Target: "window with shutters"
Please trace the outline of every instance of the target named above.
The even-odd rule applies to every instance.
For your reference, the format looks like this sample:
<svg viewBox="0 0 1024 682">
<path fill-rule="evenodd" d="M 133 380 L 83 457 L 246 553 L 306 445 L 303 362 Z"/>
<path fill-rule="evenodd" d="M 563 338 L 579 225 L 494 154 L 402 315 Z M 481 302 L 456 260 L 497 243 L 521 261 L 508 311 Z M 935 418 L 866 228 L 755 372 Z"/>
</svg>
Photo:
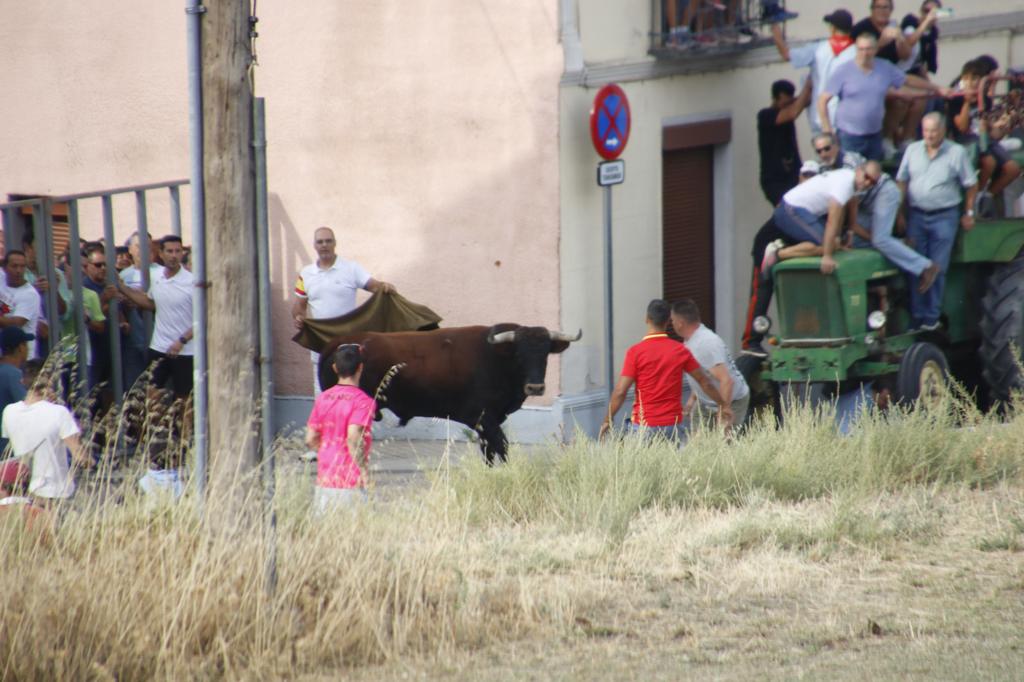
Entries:
<svg viewBox="0 0 1024 682">
<path fill-rule="evenodd" d="M 713 146 L 700 146 L 681 149 L 663 151 L 662 219 L 663 265 L 663 297 L 671 302 L 684 298 L 692 298 L 700 308 L 702 319 L 709 327 L 714 328 L 715 297 L 714 284 Z"/>
</svg>

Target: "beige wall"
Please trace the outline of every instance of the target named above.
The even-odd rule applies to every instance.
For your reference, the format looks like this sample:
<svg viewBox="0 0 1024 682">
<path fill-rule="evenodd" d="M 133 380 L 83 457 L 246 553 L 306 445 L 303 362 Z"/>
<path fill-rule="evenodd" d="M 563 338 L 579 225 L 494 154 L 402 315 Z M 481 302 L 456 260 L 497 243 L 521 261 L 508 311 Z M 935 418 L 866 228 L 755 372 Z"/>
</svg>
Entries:
<svg viewBox="0 0 1024 682">
<path fill-rule="evenodd" d="M 620 365 L 626 348 L 641 337 L 646 303 L 661 293 L 661 134 L 664 123 L 678 123 L 683 119 L 727 113 L 732 119 L 732 142 L 716 156 L 716 187 L 725 193 L 726 206 L 716 205 L 716 251 L 720 256 L 716 286 L 719 331 L 734 348 L 738 346 L 751 266 L 750 249 L 754 233 L 769 216 L 771 208 L 760 191 L 755 112 L 769 103 L 769 83 L 782 77 L 797 80 L 800 75 L 779 60 L 759 67 L 705 74 L 620 83 L 630 99 L 633 123 L 628 146 L 622 156 L 626 163 L 626 182 L 613 189 L 616 371 Z M 562 90 L 561 130 L 562 216 L 562 326 L 585 329 L 578 355 L 566 360 L 562 389 L 567 395 L 604 385 L 603 324 L 602 197 L 595 181 L 595 169 L 599 159 L 589 140 L 588 115 L 597 88 L 566 86 Z M 949 83 L 965 60 L 986 52 L 1003 59 L 1009 54 L 1024 55 L 1024 37 L 1003 31 L 965 39 L 949 39 L 941 42 L 939 82 Z M 797 128 L 804 158 L 809 158 L 809 130 L 802 115 Z"/>
<path fill-rule="evenodd" d="M 277 393 L 308 394 L 312 376 L 307 354 L 290 342 L 289 293 L 299 268 L 312 261 L 312 230 L 324 223 L 337 229 L 340 254 L 356 260 L 414 300 L 431 305 L 449 326 L 510 321 L 556 327 L 559 321 L 557 96 L 562 59 L 557 40 L 556 0 L 528 4 L 499 0 L 468 4 L 454 0 L 358 2 L 311 1 L 299 3 L 259 3 L 257 93 L 267 98 L 268 152 Z M 188 164 L 184 2 L 78 2 L 52 0 L 5 6 L 0 42 L 4 92 L 18 95 L 0 99 L 0 192 L 57 193 L 87 190 L 187 176 Z M 166 200 L 151 198 L 151 231 L 161 235 L 168 225 Z M 118 238 L 134 230 L 134 206 L 118 201 Z M 96 210 L 83 206 L 83 226 L 99 234 Z M 557 392 L 557 361 L 550 370 L 547 403 Z M 189 210 L 186 192 L 182 208 L 187 229 Z"/>
</svg>

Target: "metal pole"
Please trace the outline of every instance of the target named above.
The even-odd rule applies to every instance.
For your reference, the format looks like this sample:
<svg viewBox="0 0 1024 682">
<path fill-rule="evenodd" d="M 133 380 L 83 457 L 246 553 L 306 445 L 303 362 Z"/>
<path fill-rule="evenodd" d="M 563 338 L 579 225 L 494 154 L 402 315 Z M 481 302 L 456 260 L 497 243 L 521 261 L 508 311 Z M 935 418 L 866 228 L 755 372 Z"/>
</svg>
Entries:
<svg viewBox="0 0 1024 682">
<path fill-rule="evenodd" d="M 137 226 L 136 237 L 139 243 L 140 261 L 140 274 L 142 285 L 142 291 L 148 293 L 151 285 L 150 268 L 150 242 L 148 226 L 148 215 L 145 191 L 136 191 Z M 144 323 L 145 335 L 148 343 L 152 336 L 153 315 L 151 311 L 141 311 L 137 311 Z M 180 223 L 179 230 L 173 234 L 180 234 Z"/>
<path fill-rule="evenodd" d="M 176 236 L 181 236 L 181 220 L 180 197 L 180 191 L 178 186 L 173 186 L 169 188 L 170 207 L 170 217 L 171 233 Z"/>
<path fill-rule="evenodd" d="M 78 204 L 77 200 L 68 201 L 68 209 L 70 240 L 69 251 L 71 270 L 71 281 L 75 327 L 77 341 L 78 373 L 78 384 L 82 386 L 86 385 L 88 369 L 87 334 L 83 296 L 83 273 L 81 249 L 79 245 L 80 233 L 79 227 Z"/>
<path fill-rule="evenodd" d="M 613 280 L 612 235 L 612 185 L 604 186 L 604 242 L 605 250 L 604 254 L 605 286 L 606 336 L 606 364 L 607 390 L 609 401 L 615 385 L 614 352 Z"/>
<path fill-rule="evenodd" d="M 207 378 L 206 313 L 205 210 L 202 78 L 201 45 L 201 16 L 205 9 L 198 0 L 186 0 L 189 104 L 190 169 L 193 257 L 193 273 L 196 284 L 193 309 L 193 339 L 195 343 L 194 370 L 194 451 L 196 471 L 197 501 L 200 513 L 203 513 L 207 482 L 208 416 L 207 412 L 208 394 Z"/>
<path fill-rule="evenodd" d="M 55 268 L 51 255 L 52 233 L 51 205 L 47 199 L 43 199 L 33 207 L 33 225 L 34 239 L 33 246 L 35 250 L 36 261 L 34 265 L 38 276 L 47 280 L 48 288 L 45 296 L 46 308 L 46 321 L 48 328 L 47 346 L 50 352 L 56 347 L 60 337 L 60 326 L 59 311 L 57 305 L 57 287 Z"/>
<path fill-rule="evenodd" d="M 4 242 L 7 248 L 12 248 L 14 227 L 15 225 L 15 216 L 17 208 L 10 206 L 4 208 L 3 214 L 4 220 L 4 225 L 3 229 L 4 233 Z"/>
<path fill-rule="evenodd" d="M 272 594 L 275 590 L 277 581 L 276 548 L 276 515 L 274 509 L 275 483 L 275 456 L 273 450 L 273 414 L 272 341 L 269 257 L 269 225 L 267 203 L 267 182 L 265 116 L 265 98 L 254 98 L 254 138 L 256 182 L 255 189 L 256 201 L 259 323 L 260 327 L 261 429 L 261 442 L 264 490 L 264 514 L 267 551 L 265 570 L 267 591 Z"/>
<path fill-rule="evenodd" d="M 116 404 L 120 405 L 123 399 L 123 368 L 121 350 L 120 306 L 116 297 L 109 301 L 107 319 L 107 330 L 109 335 L 112 376 L 111 376 L 113 396 Z M 112 196 L 108 194 L 101 198 L 102 205 L 106 268 L 106 284 L 115 286 L 117 281 L 116 260 L 116 248 L 113 225 L 112 206 Z"/>
</svg>

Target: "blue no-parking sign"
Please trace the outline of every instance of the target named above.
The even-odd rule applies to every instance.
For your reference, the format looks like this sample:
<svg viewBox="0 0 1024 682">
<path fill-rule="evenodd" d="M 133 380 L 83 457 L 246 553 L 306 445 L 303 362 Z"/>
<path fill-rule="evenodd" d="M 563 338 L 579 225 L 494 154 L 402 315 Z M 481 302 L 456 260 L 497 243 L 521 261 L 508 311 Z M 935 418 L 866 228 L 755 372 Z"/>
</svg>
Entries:
<svg viewBox="0 0 1024 682">
<path fill-rule="evenodd" d="M 607 160 L 614 160 L 621 154 L 627 144 L 630 132 L 631 120 L 629 102 L 623 90 L 617 84 L 608 84 L 601 88 L 595 97 L 590 116 L 591 137 L 595 148 L 599 155 Z"/>
</svg>

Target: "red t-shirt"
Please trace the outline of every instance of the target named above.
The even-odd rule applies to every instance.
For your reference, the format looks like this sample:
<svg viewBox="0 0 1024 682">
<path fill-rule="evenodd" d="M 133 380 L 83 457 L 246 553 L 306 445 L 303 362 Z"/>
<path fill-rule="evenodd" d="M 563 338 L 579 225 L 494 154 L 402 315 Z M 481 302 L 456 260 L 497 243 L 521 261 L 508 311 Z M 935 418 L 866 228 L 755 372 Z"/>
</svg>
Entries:
<svg viewBox="0 0 1024 682">
<path fill-rule="evenodd" d="M 668 426 L 680 423 L 683 417 L 682 406 L 682 391 L 683 373 L 698 370 L 700 366 L 688 349 L 682 344 L 662 333 L 645 336 L 643 340 L 627 350 L 621 375 L 635 380 L 635 400 L 631 419 L 635 425 Z"/>
</svg>

